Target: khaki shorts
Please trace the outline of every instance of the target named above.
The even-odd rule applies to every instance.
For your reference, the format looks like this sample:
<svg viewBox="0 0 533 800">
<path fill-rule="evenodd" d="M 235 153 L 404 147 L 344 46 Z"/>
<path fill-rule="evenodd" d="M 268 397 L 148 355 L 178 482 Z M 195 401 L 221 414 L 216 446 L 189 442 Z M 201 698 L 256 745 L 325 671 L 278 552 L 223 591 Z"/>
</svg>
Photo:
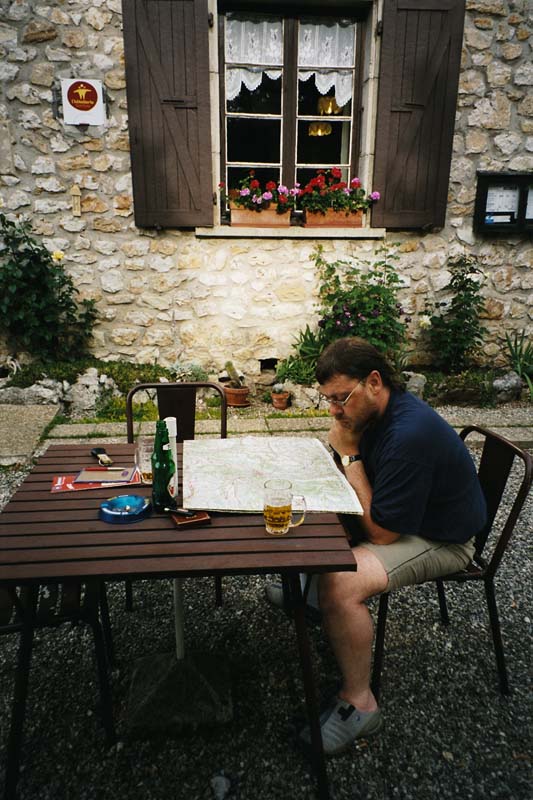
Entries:
<svg viewBox="0 0 533 800">
<path fill-rule="evenodd" d="M 386 591 L 391 591 L 400 587 L 420 583 L 450 574 L 465 568 L 472 559 L 475 549 L 475 542 L 474 537 L 463 544 L 452 544 L 432 541 L 413 535 L 402 535 L 398 540 L 388 545 L 377 545 L 367 542 L 360 542 L 355 549 L 355 556 L 357 560 L 357 547 L 363 547 L 373 552 L 383 565 L 387 573 L 389 581 Z"/>
</svg>

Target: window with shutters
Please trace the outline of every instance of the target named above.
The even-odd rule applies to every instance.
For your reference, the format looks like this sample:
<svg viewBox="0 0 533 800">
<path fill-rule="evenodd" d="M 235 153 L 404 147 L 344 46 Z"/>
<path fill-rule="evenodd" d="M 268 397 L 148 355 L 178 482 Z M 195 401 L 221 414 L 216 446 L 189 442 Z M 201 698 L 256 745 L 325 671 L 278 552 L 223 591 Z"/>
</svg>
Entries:
<svg viewBox="0 0 533 800">
<path fill-rule="evenodd" d="M 224 64 L 222 72 L 224 157 L 222 172 L 227 186 L 234 189 L 252 168 L 262 185 L 272 180 L 292 186 L 296 183 L 304 185 L 314 176 L 319 168 L 340 167 L 344 181 L 354 176 L 358 160 L 360 106 L 360 64 L 361 36 L 360 23 L 346 18 L 292 18 L 230 12 L 224 16 L 222 25 Z"/>
<path fill-rule="evenodd" d="M 372 209 L 372 226 L 398 229 L 443 227 L 445 220 L 466 0 L 382 0 L 379 17 L 377 0 L 270 0 L 260 6 L 252 0 L 218 0 L 221 137 L 221 177 L 232 188 L 252 167 L 261 181 L 280 180 L 287 185 L 305 184 L 318 168 L 340 167 L 344 179 L 355 177 L 364 164 L 360 152 L 362 138 L 366 166 L 373 162 L 372 174 L 364 174 L 365 188 L 380 191 L 381 199 Z M 207 0 L 123 0 L 124 36 L 135 219 L 140 227 L 177 227 L 214 226 L 219 217 L 214 208 L 213 153 L 211 103 L 216 94 L 209 82 L 209 52 L 215 45 Z M 371 136 L 368 117 L 364 120 L 365 138 L 361 134 L 365 103 L 375 99 L 369 87 L 378 77 L 375 135 Z M 372 50 L 380 71 L 371 75 L 366 65 Z"/>
</svg>

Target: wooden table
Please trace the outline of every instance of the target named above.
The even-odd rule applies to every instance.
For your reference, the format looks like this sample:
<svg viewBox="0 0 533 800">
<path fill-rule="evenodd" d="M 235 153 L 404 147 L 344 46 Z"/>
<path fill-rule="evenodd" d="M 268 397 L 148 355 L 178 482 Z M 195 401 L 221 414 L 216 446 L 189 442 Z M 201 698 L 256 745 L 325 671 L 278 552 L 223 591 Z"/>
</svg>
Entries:
<svg viewBox="0 0 533 800">
<path fill-rule="evenodd" d="M 299 573 L 355 570 L 356 566 L 342 526 L 335 514 L 311 514 L 303 525 L 283 537 L 266 536 L 261 514 L 213 514 L 211 524 L 197 528 L 178 530 L 166 515 L 155 515 L 134 524 L 110 525 L 98 520 L 98 508 L 102 500 L 119 493 L 150 495 L 151 487 L 136 486 L 51 494 L 50 485 L 54 475 L 75 473 L 92 462 L 90 451 L 92 444 L 50 446 L 0 515 L 0 586 L 31 585 L 77 579 L 84 582 L 101 579 L 192 577 L 226 575 L 278 573 L 290 584 L 294 605 L 294 617 L 320 797 L 329 798 L 327 776 L 322 747 L 317 705 Z M 133 463 L 133 445 L 106 445 L 116 467 Z"/>
</svg>

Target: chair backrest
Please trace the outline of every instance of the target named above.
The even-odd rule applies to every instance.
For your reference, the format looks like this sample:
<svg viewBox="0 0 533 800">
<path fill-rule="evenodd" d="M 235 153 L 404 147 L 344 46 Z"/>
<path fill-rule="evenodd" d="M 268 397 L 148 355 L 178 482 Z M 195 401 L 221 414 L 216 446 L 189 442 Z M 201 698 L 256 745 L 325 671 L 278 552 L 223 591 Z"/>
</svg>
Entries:
<svg viewBox="0 0 533 800">
<path fill-rule="evenodd" d="M 61 584 L 42 585 L 37 587 L 36 598 L 35 619 L 34 623 L 36 627 L 53 627 L 66 621 L 82 618 L 82 583 L 67 581 Z M 30 587 L 0 587 L 0 634 L 18 632 L 22 629 L 24 614 L 32 600 L 32 592 Z"/>
<path fill-rule="evenodd" d="M 502 522 L 501 529 L 486 573 L 495 573 L 512 534 L 517 520 L 532 484 L 533 474 L 533 460 L 528 453 L 502 436 L 480 426 L 470 425 L 461 430 L 460 436 L 464 441 L 472 432 L 484 436 L 478 471 L 479 480 L 486 500 L 488 516 L 486 526 L 476 535 L 476 555 L 481 556 L 500 506 L 515 458 L 520 459 L 523 463 L 524 470 L 522 479 L 509 511 Z"/>
<path fill-rule="evenodd" d="M 133 397 L 137 392 L 156 389 L 159 418 L 173 416 L 177 418 L 177 441 L 181 442 L 188 439 L 194 439 L 195 433 L 196 403 L 196 397 L 198 389 L 210 389 L 218 393 L 221 399 L 220 412 L 220 438 L 227 438 L 227 402 L 223 386 L 213 382 L 178 382 L 174 383 L 150 383 L 138 384 L 128 392 L 126 403 L 127 427 L 127 442 L 134 443 Z"/>
</svg>

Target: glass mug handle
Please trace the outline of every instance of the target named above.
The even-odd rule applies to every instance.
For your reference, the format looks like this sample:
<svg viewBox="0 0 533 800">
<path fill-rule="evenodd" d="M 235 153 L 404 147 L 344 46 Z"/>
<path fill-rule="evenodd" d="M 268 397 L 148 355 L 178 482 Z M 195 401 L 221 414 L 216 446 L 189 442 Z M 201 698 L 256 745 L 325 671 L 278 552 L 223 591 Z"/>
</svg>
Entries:
<svg viewBox="0 0 533 800">
<path fill-rule="evenodd" d="M 304 521 L 306 513 L 306 502 L 304 496 L 300 495 L 292 495 L 291 506 L 297 499 L 298 505 L 302 508 L 296 510 L 292 509 L 291 516 L 301 510 L 301 516 L 296 522 L 292 522 L 289 524 L 289 528 L 294 528 L 300 526 Z"/>
</svg>

